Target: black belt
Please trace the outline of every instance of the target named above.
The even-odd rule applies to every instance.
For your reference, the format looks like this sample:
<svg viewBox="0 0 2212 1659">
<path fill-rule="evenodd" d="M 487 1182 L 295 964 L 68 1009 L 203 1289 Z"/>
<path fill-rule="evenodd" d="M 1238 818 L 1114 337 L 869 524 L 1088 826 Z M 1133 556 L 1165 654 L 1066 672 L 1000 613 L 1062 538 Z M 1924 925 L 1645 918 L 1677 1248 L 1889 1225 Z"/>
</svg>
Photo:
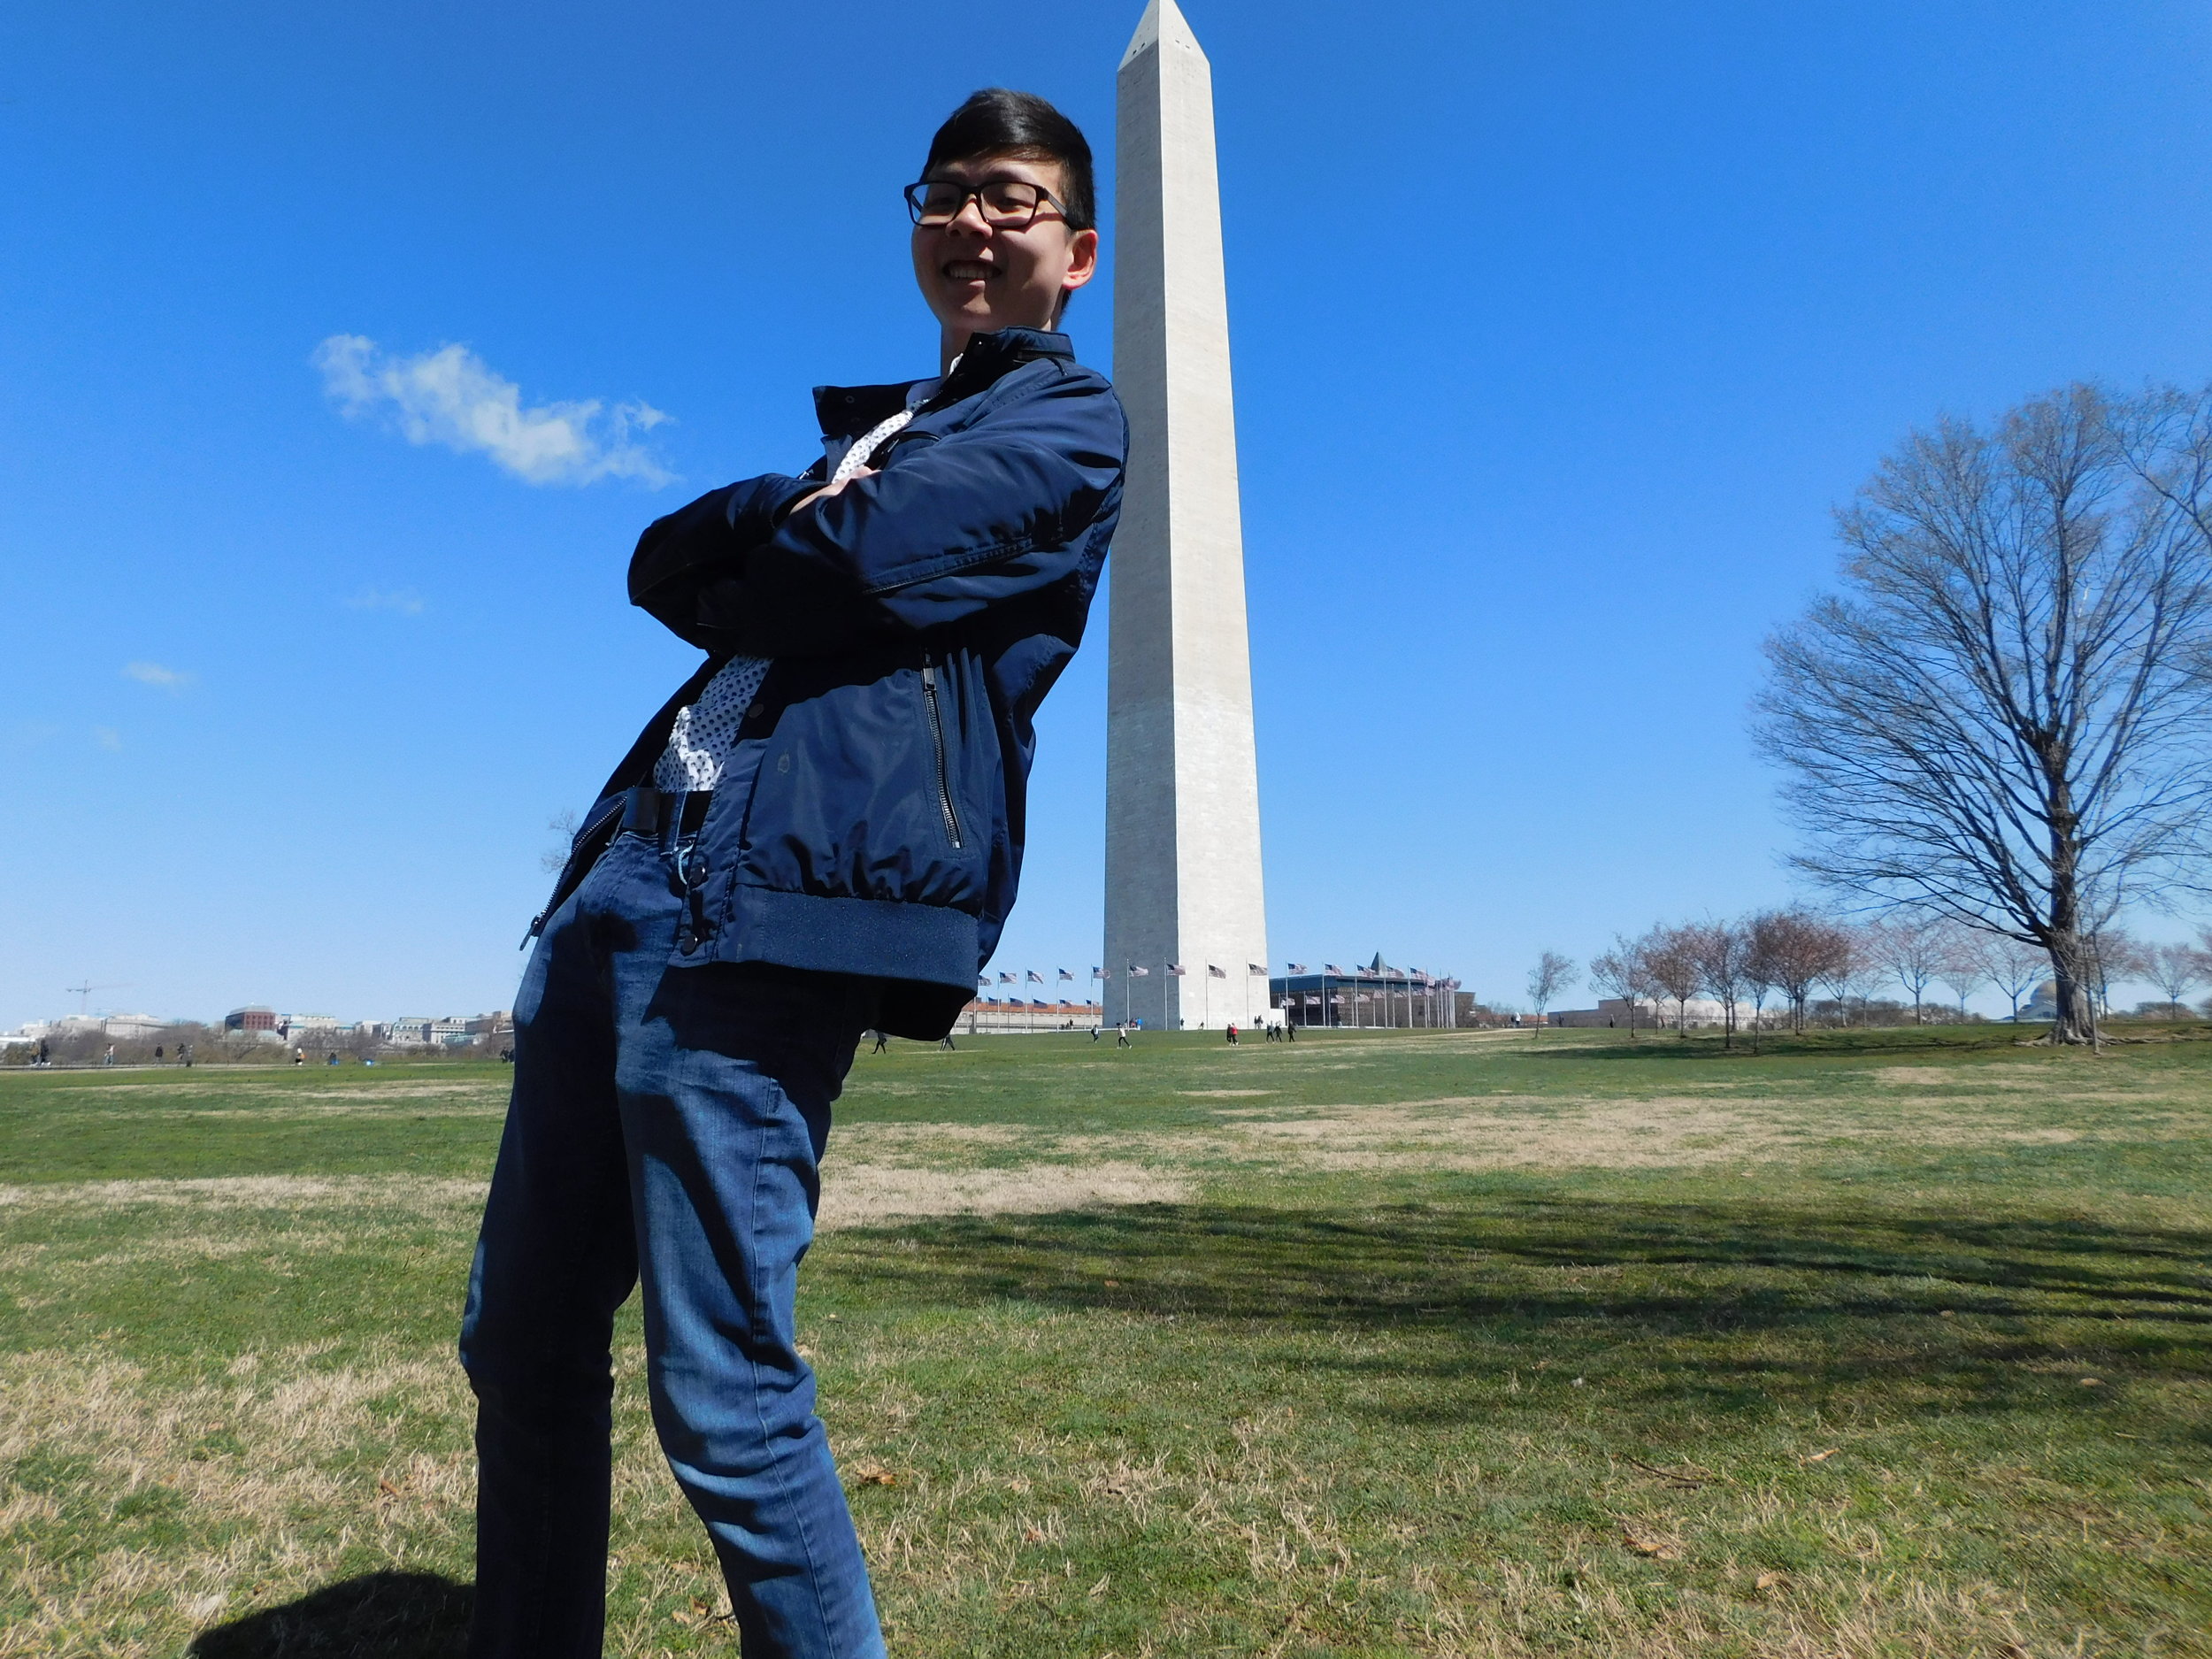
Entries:
<svg viewBox="0 0 2212 1659">
<path fill-rule="evenodd" d="M 657 838 L 666 834 L 678 802 L 681 801 L 681 818 L 678 833 L 688 834 L 699 830 L 713 798 L 711 791 L 695 791 L 680 794 L 663 792 L 651 787 L 639 786 L 628 790 L 622 814 L 621 829 Z"/>
</svg>

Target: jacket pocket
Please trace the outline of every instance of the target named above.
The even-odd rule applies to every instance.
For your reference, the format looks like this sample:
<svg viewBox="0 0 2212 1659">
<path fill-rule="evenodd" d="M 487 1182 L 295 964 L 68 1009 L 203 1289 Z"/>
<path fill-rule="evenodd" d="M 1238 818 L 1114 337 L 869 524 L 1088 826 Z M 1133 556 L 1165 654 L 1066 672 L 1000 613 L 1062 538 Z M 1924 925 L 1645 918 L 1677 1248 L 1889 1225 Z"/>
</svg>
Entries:
<svg viewBox="0 0 2212 1659">
<path fill-rule="evenodd" d="M 922 697 L 933 764 L 933 778 L 938 805 L 948 841 L 955 850 L 964 847 L 958 809 L 955 802 L 948 756 L 946 711 L 938 669 L 934 658 L 926 657 L 919 672 Z"/>
<path fill-rule="evenodd" d="M 939 651 L 864 679 L 808 688 L 787 681 L 772 723 L 741 744 L 725 787 L 748 796 L 716 805 L 701 840 L 710 865 L 744 885 L 813 895 L 938 905 L 974 911 L 984 903 L 995 836 L 995 796 L 978 778 L 996 765 L 996 747 L 987 723 L 979 728 L 973 671 L 965 653 Z"/>
</svg>

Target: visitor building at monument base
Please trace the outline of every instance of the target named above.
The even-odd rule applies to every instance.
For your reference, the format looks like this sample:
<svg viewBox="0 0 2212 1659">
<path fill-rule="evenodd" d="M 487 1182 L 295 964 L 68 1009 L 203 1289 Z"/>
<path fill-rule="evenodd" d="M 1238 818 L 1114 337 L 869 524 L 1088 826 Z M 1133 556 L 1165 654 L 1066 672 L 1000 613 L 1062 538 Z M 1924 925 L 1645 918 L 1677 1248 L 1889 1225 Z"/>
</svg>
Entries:
<svg viewBox="0 0 2212 1659">
<path fill-rule="evenodd" d="M 1297 964 L 1292 972 L 1270 979 L 1270 1002 L 1285 1022 L 1301 1026 L 1359 1028 L 1454 1028 L 1459 1024 L 1459 981 L 1417 970 L 1387 966 L 1378 955 L 1371 964 L 1347 969 L 1329 963 L 1315 972 Z"/>
<path fill-rule="evenodd" d="M 997 1033 L 1034 1033 L 1087 1029 L 1102 1022 L 1102 1006 L 1096 1002 L 1010 998 L 973 1000 L 961 1011 L 955 1030 L 970 1034 Z"/>
</svg>

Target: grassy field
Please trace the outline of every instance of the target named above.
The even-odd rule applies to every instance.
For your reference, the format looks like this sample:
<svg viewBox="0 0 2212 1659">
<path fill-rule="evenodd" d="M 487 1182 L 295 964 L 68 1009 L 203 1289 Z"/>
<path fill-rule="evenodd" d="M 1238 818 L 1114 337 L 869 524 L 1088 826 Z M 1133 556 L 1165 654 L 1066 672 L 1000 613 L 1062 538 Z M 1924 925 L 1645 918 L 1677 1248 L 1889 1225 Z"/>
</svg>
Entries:
<svg viewBox="0 0 2212 1659">
<path fill-rule="evenodd" d="M 801 1311 L 895 1655 L 2212 1655 L 2212 1042 L 2195 1038 L 2056 1054 L 1971 1030 L 1846 1035 L 1726 1056 L 1713 1043 L 1599 1033 L 1345 1034 L 1280 1046 L 1151 1035 L 1125 1054 L 1081 1036 L 984 1039 L 861 1059 L 840 1114 Z M 470 1577 L 470 1402 L 450 1352 L 467 1253 L 503 1104 L 503 1070 L 431 1064 L 375 1071 L 0 1075 L 0 1655 L 458 1655 Z M 634 1321 L 625 1325 L 611 1655 L 731 1651 L 718 1582 L 650 1439 Z"/>
</svg>

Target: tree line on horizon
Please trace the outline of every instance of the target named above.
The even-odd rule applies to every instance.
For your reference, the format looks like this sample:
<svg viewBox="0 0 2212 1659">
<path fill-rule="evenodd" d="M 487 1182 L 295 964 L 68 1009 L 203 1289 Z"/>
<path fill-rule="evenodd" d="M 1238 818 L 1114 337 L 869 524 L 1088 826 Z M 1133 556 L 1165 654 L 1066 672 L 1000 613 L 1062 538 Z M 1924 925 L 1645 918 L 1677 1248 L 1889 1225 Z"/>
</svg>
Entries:
<svg viewBox="0 0 2212 1659">
<path fill-rule="evenodd" d="M 326 1065 L 334 1053 L 342 1061 L 478 1059 L 496 1057 L 514 1041 L 511 1028 L 487 1033 L 465 1045 L 396 1044 L 372 1033 L 309 1030 L 280 1043 L 207 1022 L 177 1021 L 145 1036 L 110 1038 L 96 1023 L 58 1029 L 45 1038 L 50 1062 L 60 1066 L 97 1065 L 111 1049 L 117 1065 L 180 1064 L 180 1049 L 188 1046 L 196 1064 L 289 1065 L 301 1052 L 308 1064 Z M 37 1052 L 38 1041 L 19 1040 L 0 1046 L 0 1065 L 14 1067 L 28 1064 Z"/>
<path fill-rule="evenodd" d="M 1651 1004 L 1656 1027 L 1671 1002 L 1677 1033 L 1686 1031 L 1690 1002 L 1707 997 L 1720 1006 L 1725 1043 L 1732 1047 L 1740 1021 L 1754 1032 L 1784 1021 L 1796 1033 L 1823 1016 L 1842 1025 L 1871 1016 L 1874 993 L 1892 984 L 1904 991 L 1913 1023 L 1924 1023 L 1939 1005 L 1947 1018 L 1967 1018 L 1967 998 L 1985 987 L 2008 998 L 2013 1020 L 2038 987 L 2053 979 L 2046 950 L 2008 936 L 1973 930 L 1945 918 L 1901 914 L 1863 923 L 1789 906 L 1757 912 L 1740 919 L 1658 924 L 1637 937 L 1624 934 L 1589 964 L 1586 980 L 1601 997 L 1627 1005 L 1632 1037 L 1641 1005 Z M 2181 1018 L 2189 992 L 2212 982 L 2212 928 L 2196 944 L 2142 942 L 2115 926 L 2089 937 L 2080 960 L 2098 1012 L 2108 1012 L 2111 986 L 2137 981 L 2157 985 L 2166 1000 L 2140 1006 L 2137 1013 Z M 1571 958 L 1546 950 L 1529 974 L 1528 994 L 1539 1014 L 1581 976 Z M 1956 1005 L 1932 1003 L 1929 993 L 1937 985 L 1950 992 Z"/>
</svg>

